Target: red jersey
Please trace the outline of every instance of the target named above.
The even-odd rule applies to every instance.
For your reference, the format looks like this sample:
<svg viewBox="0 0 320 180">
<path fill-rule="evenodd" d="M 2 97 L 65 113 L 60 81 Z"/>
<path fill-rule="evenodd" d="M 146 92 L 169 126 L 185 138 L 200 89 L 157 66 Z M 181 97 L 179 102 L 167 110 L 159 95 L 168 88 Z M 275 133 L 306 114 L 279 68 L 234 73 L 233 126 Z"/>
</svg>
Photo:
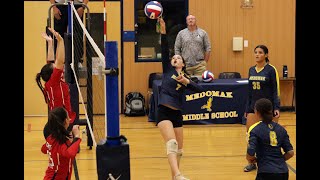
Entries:
<svg viewBox="0 0 320 180">
<path fill-rule="evenodd" d="M 49 107 L 51 111 L 54 107 L 59 107 L 64 106 L 67 111 L 70 118 L 70 123 L 73 123 L 76 117 L 76 112 L 72 111 L 70 99 L 69 85 L 65 82 L 64 82 L 62 78 L 63 76 L 63 70 L 61 69 L 54 68 L 51 76 L 49 80 L 45 84 L 45 88 L 44 88 L 47 94 L 49 101 Z"/>
<path fill-rule="evenodd" d="M 54 179 L 59 180 L 70 180 L 71 178 L 73 161 L 78 151 L 79 145 L 81 141 L 81 139 L 79 139 L 72 143 L 68 140 L 67 142 L 63 144 L 59 144 L 59 142 L 50 135 L 46 138 L 46 143 L 42 145 L 41 151 L 45 154 L 48 154 L 49 158 L 49 164 L 45 175 L 44 180 L 50 180 Z"/>
</svg>

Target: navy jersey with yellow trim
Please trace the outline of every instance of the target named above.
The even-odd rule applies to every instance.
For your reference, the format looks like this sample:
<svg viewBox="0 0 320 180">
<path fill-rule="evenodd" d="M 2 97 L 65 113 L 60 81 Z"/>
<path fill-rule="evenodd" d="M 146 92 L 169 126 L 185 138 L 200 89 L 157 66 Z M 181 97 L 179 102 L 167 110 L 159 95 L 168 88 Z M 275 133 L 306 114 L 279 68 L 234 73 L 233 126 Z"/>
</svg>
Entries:
<svg viewBox="0 0 320 180">
<path fill-rule="evenodd" d="M 252 156 L 256 155 L 258 168 L 258 173 L 288 173 L 288 168 L 284 158 L 283 154 L 294 149 L 290 141 L 289 136 L 285 128 L 273 121 L 268 124 L 260 121 L 250 127 L 248 132 L 249 136 L 249 140 L 247 149 L 247 153 Z"/>
<path fill-rule="evenodd" d="M 171 64 L 171 62 L 169 58 L 169 51 L 168 44 L 167 35 L 163 34 L 161 34 L 161 38 L 162 60 L 162 69 L 163 67 L 162 83 L 159 98 L 159 104 L 165 105 L 169 105 L 177 109 L 182 109 L 182 105 L 184 93 L 183 93 L 186 88 L 188 88 L 196 92 L 202 92 L 203 88 L 199 85 L 192 81 L 189 76 L 188 76 L 182 72 L 180 73 L 190 80 L 190 84 L 185 85 L 175 80 L 176 77 L 180 75 L 178 73 L 175 69 Z"/>
<path fill-rule="evenodd" d="M 280 108 L 280 95 L 279 78 L 278 73 L 276 69 L 273 65 L 269 64 L 266 64 L 262 69 L 258 71 L 256 70 L 256 66 L 252 66 L 249 70 L 248 80 L 249 80 L 248 100 L 247 101 L 246 112 L 249 112 L 254 109 L 255 102 L 259 99 L 263 98 L 267 98 L 268 99 L 272 102 L 274 110 L 279 110 Z"/>
</svg>

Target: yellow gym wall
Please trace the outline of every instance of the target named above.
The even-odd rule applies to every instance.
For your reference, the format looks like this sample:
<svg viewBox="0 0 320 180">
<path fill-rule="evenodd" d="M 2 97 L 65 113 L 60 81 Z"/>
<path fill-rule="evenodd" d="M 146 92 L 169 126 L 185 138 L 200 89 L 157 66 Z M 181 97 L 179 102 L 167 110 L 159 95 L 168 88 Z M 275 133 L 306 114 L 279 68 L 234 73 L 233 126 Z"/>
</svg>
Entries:
<svg viewBox="0 0 320 180">
<path fill-rule="evenodd" d="M 287 64 L 289 71 L 289 77 L 295 76 L 295 11 L 296 7 L 295 0 L 254 0 L 254 7 L 251 9 L 244 9 L 240 8 L 241 0 L 200 0 L 189 0 L 189 13 L 196 16 L 198 26 L 207 31 L 212 45 L 212 51 L 208 65 L 208 69 L 211 70 L 217 78 L 219 73 L 225 71 L 235 71 L 240 72 L 243 78 L 247 78 L 248 71 L 249 67 L 255 64 L 253 51 L 255 46 L 259 44 L 265 44 L 269 49 L 269 55 L 270 63 L 276 66 L 280 76 L 282 76 L 282 65 Z M 44 31 L 48 14 L 49 2 L 37 1 L 24 1 L 24 21 L 25 25 L 24 40 L 24 62 L 25 66 L 24 87 L 24 115 L 47 115 L 47 109 L 42 94 L 36 84 L 35 77 L 45 62 L 45 43 L 40 34 Z M 147 98 L 148 82 L 149 73 L 162 71 L 160 62 L 150 63 L 146 62 L 140 63 L 135 63 L 134 58 L 134 42 L 123 42 L 123 48 L 124 52 L 123 57 L 124 69 L 119 69 L 124 71 L 124 95 L 131 91 L 139 91 Z M 118 41 L 119 67 L 121 67 L 120 19 L 120 2 L 107 2 L 107 24 L 108 40 L 113 40 Z M 123 31 L 134 31 L 134 0 L 123 0 Z M 290 84 L 286 83 L 281 83 L 281 105 L 291 105 L 291 97 L 292 89 Z M 248 47 L 244 47 L 244 51 L 238 52 L 232 52 L 232 37 L 243 37 L 244 40 L 248 40 Z M 103 2 L 90 1 L 88 5 L 91 13 L 98 12 L 103 13 Z"/>
<path fill-rule="evenodd" d="M 41 92 L 36 83 L 35 78 L 37 73 L 39 72 L 46 61 L 46 43 L 41 36 L 41 33 L 45 31 L 46 24 L 50 5 L 49 1 L 24 1 L 24 116 L 31 116 L 35 115 L 38 116 L 47 115 L 47 107 L 45 103 L 44 98 Z M 108 41 L 118 41 L 118 47 L 119 67 L 120 65 L 120 55 L 121 51 L 120 34 L 120 21 L 121 23 L 120 14 L 120 1 L 113 2 L 106 2 L 107 24 L 107 35 Z M 103 1 L 98 2 L 94 1 L 89 1 L 88 5 L 91 13 L 103 13 Z M 120 87 L 119 90 L 120 93 Z"/>
</svg>

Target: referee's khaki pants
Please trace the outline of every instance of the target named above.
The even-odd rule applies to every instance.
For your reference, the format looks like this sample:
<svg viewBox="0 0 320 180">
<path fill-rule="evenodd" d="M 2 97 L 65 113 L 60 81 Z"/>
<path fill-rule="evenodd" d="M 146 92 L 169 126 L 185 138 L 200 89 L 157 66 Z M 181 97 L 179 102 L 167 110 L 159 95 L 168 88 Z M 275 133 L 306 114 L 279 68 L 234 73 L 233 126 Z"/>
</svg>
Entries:
<svg viewBox="0 0 320 180">
<path fill-rule="evenodd" d="M 190 67 L 186 67 L 186 71 L 189 75 L 198 76 L 202 76 L 202 73 L 206 70 L 206 66 L 207 64 L 205 60 L 202 61 L 202 62 L 195 66 Z"/>
</svg>

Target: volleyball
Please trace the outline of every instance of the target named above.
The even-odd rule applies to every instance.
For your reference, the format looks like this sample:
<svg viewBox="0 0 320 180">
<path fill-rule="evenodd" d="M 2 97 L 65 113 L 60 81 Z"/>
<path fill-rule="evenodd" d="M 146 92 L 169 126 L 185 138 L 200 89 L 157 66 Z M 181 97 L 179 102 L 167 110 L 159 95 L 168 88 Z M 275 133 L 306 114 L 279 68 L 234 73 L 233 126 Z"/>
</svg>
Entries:
<svg viewBox="0 0 320 180">
<path fill-rule="evenodd" d="M 163 12 L 163 8 L 161 4 L 157 1 L 151 1 L 147 3 L 144 8 L 145 15 L 151 19 L 156 19 L 161 16 Z"/>
<path fill-rule="evenodd" d="M 214 79 L 214 75 L 211 71 L 207 70 L 203 72 L 202 77 L 203 82 L 210 82 Z"/>
</svg>

